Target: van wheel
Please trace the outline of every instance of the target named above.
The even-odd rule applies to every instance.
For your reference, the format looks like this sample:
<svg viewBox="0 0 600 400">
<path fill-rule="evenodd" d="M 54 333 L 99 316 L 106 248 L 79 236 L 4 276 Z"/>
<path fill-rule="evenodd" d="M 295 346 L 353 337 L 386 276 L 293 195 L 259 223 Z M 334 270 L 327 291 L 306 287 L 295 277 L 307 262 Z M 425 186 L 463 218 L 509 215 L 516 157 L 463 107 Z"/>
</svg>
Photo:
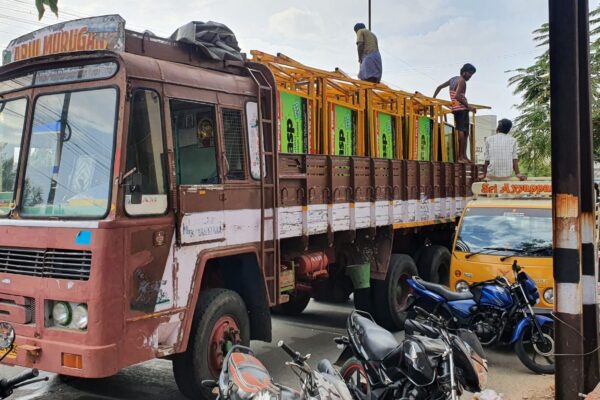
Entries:
<svg viewBox="0 0 600 400">
<path fill-rule="evenodd" d="M 392 254 L 390 258 L 389 267 L 385 281 L 376 280 L 372 281 L 372 286 L 374 302 L 374 309 L 375 317 L 378 323 L 388 329 L 393 330 L 398 330 L 403 328 L 406 317 L 406 309 L 408 297 L 408 288 L 406 280 L 418 274 L 417 269 L 413 260 L 410 256 L 402 254 Z"/>
<path fill-rule="evenodd" d="M 449 281 L 451 254 L 445 246 L 433 245 L 424 248 L 424 249 L 418 263 L 418 270 L 421 278 L 429 282 L 442 284 L 448 286 Z"/>
<path fill-rule="evenodd" d="M 296 292 L 291 294 L 288 302 L 278 305 L 272 308 L 273 312 L 277 314 L 292 316 L 299 315 L 305 310 L 309 303 L 311 298 L 309 292 Z"/>
<path fill-rule="evenodd" d="M 173 370 L 176 382 L 181 392 L 190 399 L 196 399 L 200 398 L 208 400 L 215 397 L 210 390 L 201 385 L 202 380 L 216 380 L 219 376 L 224 358 L 233 345 L 249 346 L 250 331 L 249 316 L 244 302 L 237 292 L 225 289 L 210 289 L 200 293 L 200 295 L 195 313 L 187 349 L 184 353 L 175 355 L 173 359 Z"/>
</svg>

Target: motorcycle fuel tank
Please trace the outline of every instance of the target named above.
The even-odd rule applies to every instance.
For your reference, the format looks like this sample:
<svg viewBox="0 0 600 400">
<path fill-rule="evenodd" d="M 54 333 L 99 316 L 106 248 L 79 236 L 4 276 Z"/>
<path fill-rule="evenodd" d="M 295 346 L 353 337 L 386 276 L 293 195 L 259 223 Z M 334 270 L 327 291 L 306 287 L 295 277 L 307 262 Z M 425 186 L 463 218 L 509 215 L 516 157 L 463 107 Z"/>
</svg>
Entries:
<svg viewBox="0 0 600 400">
<path fill-rule="evenodd" d="M 487 305 L 505 308 L 509 307 L 513 304 L 513 300 L 511 296 L 510 291 L 506 288 L 496 285 L 491 284 L 489 285 L 484 285 L 482 289 L 480 301 L 480 305 Z"/>
</svg>

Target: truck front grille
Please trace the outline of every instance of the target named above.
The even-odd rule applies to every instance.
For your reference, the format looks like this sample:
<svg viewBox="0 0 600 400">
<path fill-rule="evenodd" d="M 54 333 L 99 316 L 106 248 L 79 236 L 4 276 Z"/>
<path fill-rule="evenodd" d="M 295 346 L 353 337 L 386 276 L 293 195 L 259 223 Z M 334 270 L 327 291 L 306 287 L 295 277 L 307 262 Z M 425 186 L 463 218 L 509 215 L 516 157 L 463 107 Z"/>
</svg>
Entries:
<svg viewBox="0 0 600 400">
<path fill-rule="evenodd" d="M 42 249 L 10 248 L 0 247 L 0 272 L 25 275 L 64 279 L 80 280 L 87 281 L 89 278 L 91 263 L 91 251 L 59 249 Z"/>
</svg>

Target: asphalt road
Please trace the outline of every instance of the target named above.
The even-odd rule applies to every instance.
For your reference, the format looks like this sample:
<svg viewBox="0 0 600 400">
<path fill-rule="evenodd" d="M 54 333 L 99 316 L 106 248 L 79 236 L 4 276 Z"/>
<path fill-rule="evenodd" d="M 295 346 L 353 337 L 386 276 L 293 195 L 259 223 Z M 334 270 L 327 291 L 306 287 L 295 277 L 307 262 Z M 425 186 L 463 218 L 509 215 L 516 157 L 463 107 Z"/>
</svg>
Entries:
<svg viewBox="0 0 600 400">
<path fill-rule="evenodd" d="M 64 381 L 51 374 L 41 374 L 50 377 L 50 381 L 19 389 L 10 399 L 47 400 L 104 400 L 117 399 L 132 400 L 136 399 L 151 400 L 186 400 L 178 391 L 173 377 L 170 362 L 163 360 L 154 360 L 122 370 L 118 375 L 109 378 L 93 380 L 72 379 Z M 291 386 L 298 386 L 297 379 L 284 364 L 288 359 L 287 355 L 276 347 L 276 342 L 281 339 L 297 350 L 303 353 L 311 353 L 313 364 L 323 357 L 335 361 L 340 352 L 332 341 L 333 337 L 344 334 L 346 319 L 352 305 L 333 305 L 318 303 L 313 301 L 302 315 L 294 318 L 282 317 L 274 317 L 274 326 L 273 343 L 252 342 L 252 347 L 263 362 L 271 372 L 276 381 Z M 518 399 L 547 398 L 541 394 L 547 393 L 554 382 L 553 376 L 542 376 L 534 374 L 524 367 L 510 349 L 486 350 L 490 367 L 488 387 L 504 395 L 503 399 Z M 15 367 L 0 366 L 0 377 L 11 377 L 21 370 Z M 472 396 L 463 396 L 465 400 Z"/>
</svg>

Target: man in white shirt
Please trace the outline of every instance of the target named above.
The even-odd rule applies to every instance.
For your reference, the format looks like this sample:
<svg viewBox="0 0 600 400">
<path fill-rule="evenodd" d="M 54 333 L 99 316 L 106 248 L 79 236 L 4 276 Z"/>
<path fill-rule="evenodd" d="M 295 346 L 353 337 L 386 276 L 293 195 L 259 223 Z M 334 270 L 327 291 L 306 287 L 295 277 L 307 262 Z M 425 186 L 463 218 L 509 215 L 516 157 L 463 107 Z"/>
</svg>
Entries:
<svg viewBox="0 0 600 400">
<path fill-rule="evenodd" d="M 484 172 L 484 177 L 493 180 L 506 180 L 511 178 L 513 169 L 517 178 L 522 181 L 528 178 L 524 175 L 520 174 L 518 163 L 518 145 L 516 139 L 508 135 L 512 126 L 512 122 L 507 119 L 503 119 L 498 122 L 496 134 L 491 136 L 486 139 L 484 157 L 485 157 Z"/>
</svg>

